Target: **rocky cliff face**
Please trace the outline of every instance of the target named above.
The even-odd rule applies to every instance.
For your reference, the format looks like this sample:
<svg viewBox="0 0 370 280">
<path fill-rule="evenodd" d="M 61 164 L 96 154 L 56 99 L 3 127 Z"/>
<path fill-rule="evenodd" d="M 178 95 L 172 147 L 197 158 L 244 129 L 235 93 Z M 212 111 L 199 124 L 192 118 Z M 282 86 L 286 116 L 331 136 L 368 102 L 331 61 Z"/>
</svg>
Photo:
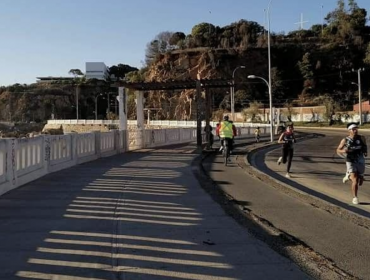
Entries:
<svg viewBox="0 0 370 280">
<path fill-rule="evenodd" d="M 147 81 L 155 81 L 159 82 L 163 81 L 197 79 L 197 74 L 203 79 L 231 79 L 233 70 L 238 66 L 243 65 L 247 67 L 241 71 L 237 71 L 235 78 L 241 83 L 246 83 L 248 75 L 253 74 L 258 75 L 265 66 L 267 59 L 263 56 L 267 53 L 265 49 L 252 49 L 248 50 L 224 49 L 197 48 L 195 49 L 179 50 L 160 56 L 155 63 L 152 64 L 147 73 Z M 195 90 L 182 90 L 184 91 L 168 92 L 162 91 L 150 92 L 146 98 L 147 107 L 156 108 L 160 108 L 157 112 L 157 117 L 166 119 L 185 120 L 195 119 L 195 115 L 196 101 L 194 100 L 195 94 Z M 228 99 L 229 91 L 224 89 L 212 89 L 214 96 L 214 110 L 218 109 L 219 105 L 224 99 Z"/>
</svg>

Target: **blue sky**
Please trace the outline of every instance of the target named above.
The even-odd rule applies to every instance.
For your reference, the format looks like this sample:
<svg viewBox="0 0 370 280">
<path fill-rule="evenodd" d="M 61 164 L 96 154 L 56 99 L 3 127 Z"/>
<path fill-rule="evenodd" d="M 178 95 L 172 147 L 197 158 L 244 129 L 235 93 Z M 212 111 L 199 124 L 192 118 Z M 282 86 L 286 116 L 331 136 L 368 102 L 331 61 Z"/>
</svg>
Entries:
<svg viewBox="0 0 370 280">
<path fill-rule="evenodd" d="M 73 68 L 85 69 L 85 61 L 103 61 L 108 66 L 120 63 L 127 64 L 140 68 L 145 57 L 146 44 L 162 31 L 179 31 L 189 34 L 193 26 L 202 22 L 208 22 L 221 27 L 242 19 L 254 21 L 264 25 L 264 12 L 270 0 L 127 0 L 0 0 L 0 86 L 17 83 L 30 83 L 35 82 L 37 76 L 68 76 L 68 71 Z M 287 32 L 298 29 L 294 23 L 299 22 L 301 13 L 305 14 L 304 19 L 310 21 L 304 26 L 308 28 L 313 24 L 319 24 L 327 13 L 335 9 L 337 0 L 273 0 L 271 7 L 271 30 L 275 32 Z M 359 6 L 366 9 L 370 15 L 370 0 L 356 0 Z"/>
</svg>

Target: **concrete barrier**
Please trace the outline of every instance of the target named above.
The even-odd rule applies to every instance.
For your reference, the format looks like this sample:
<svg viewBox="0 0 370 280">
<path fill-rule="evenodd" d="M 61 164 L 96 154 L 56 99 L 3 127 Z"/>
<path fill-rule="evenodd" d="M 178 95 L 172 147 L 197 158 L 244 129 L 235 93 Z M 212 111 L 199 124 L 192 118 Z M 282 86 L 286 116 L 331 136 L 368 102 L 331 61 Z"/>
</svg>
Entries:
<svg viewBox="0 0 370 280">
<path fill-rule="evenodd" d="M 129 144 L 128 131 L 122 131 L 115 130 L 107 132 L 96 132 L 78 134 L 74 133 L 63 135 L 41 135 L 33 138 L 13 139 L 15 138 L 0 139 L 0 195 L 45 175 L 54 172 L 79 164 L 95 160 L 101 157 L 106 157 L 125 152 L 129 150 L 141 148 L 136 145 L 136 141 L 130 148 Z M 196 128 L 174 128 L 172 129 L 161 129 L 143 130 L 141 134 L 136 134 L 136 137 L 142 137 L 142 148 L 151 148 L 169 145 L 187 143 L 196 141 Z M 254 134 L 254 130 L 248 126 L 244 128 L 238 128 L 238 136 L 243 136 Z M 264 126 L 262 133 L 269 134 L 269 128 Z M 202 135 L 202 142 L 206 141 L 205 132 Z"/>
<path fill-rule="evenodd" d="M 47 124 L 50 125 L 108 125 L 120 125 L 118 120 L 61 120 L 48 120 Z M 178 127 L 196 127 L 198 122 L 194 121 L 186 121 L 164 120 L 153 120 L 149 122 L 149 125 L 155 126 Z M 270 124 L 260 123 L 237 122 L 233 123 L 238 127 L 266 127 Z M 137 124 L 136 120 L 128 120 L 128 125 L 135 125 Z M 210 122 L 211 127 L 216 127 L 217 122 Z M 202 127 L 206 126 L 205 125 L 205 121 L 202 121 Z"/>
<path fill-rule="evenodd" d="M 74 165 L 94 160 L 100 157 L 109 156 L 127 151 L 126 131 L 111 131 L 102 133 L 98 132 L 79 134 L 76 133 L 64 135 L 42 135 L 32 138 L 12 139 L 14 138 L 0 139 L 0 195 L 5 193 L 22 185 L 39 178 L 49 173 L 57 171 L 74 166 Z"/>
</svg>

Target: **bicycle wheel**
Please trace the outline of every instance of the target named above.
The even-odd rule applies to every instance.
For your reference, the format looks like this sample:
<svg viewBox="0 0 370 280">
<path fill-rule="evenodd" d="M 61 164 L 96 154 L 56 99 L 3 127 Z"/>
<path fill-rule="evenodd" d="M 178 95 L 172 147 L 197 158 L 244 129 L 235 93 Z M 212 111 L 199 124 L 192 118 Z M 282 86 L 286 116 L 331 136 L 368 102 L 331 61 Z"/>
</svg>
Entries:
<svg viewBox="0 0 370 280">
<path fill-rule="evenodd" d="M 224 149 L 224 162 L 225 166 L 227 166 L 229 154 L 229 148 L 226 144 L 225 146 Z"/>
</svg>

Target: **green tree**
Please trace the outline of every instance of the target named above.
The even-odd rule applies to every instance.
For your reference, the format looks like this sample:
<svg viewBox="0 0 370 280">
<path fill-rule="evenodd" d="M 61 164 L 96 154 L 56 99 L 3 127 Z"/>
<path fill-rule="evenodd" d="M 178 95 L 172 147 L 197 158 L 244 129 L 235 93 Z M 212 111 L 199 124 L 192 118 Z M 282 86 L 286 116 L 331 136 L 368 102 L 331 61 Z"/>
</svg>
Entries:
<svg viewBox="0 0 370 280">
<path fill-rule="evenodd" d="M 68 73 L 74 76 L 75 78 L 79 76 L 83 76 L 84 75 L 82 71 L 79 69 L 71 69 Z"/>
<path fill-rule="evenodd" d="M 251 122 L 261 122 L 261 119 L 259 115 L 261 113 L 259 112 L 260 108 L 263 108 L 263 104 L 257 101 L 254 101 L 250 103 L 249 108 L 246 109 L 242 111 L 242 113 L 246 120 L 250 119 Z"/>
<path fill-rule="evenodd" d="M 126 77 L 129 82 L 144 82 L 148 69 L 149 68 L 145 67 L 137 71 L 132 71 L 126 74 Z"/>
<path fill-rule="evenodd" d="M 109 68 L 109 72 L 110 74 L 115 76 L 116 78 L 121 79 L 125 78 L 126 74 L 131 72 L 134 71 L 138 71 L 138 68 L 134 67 L 124 64 L 117 64 L 119 65 L 114 65 Z"/>
<path fill-rule="evenodd" d="M 194 37 L 198 36 L 205 37 L 209 34 L 209 30 L 211 29 L 211 30 L 215 28 L 211 23 L 206 23 L 204 22 L 196 25 L 192 28 L 191 35 Z"/>
<path fill-rule="evenodd" d="M 339 110 L 341 109 L 339 103 L 335 100 L 329 94 L 325 94 L 316 98 L 315 101 L 319 104 L 323 104 L 321 105 L 325 106 L 325 110 L 324 117 L 326 121 L 328 121 L 330 125 L 335 121 L 334 118 L 334 117 Z"/>
<path fill-rule="evenodd" d="M 282 111 L 282 115 L 286 117 L 290 123 L 291 122 L 292 122 L 293 115 L 294 116 L 298 114 L 294 111 L 294 107 L 292 102 L 287 101 L 284 105 L 285 110 Z"/>
<path fill-rule="evenodd" d="M 81 92 L 81 86 L 85 83 L 86 79 L 84 77 L 80 77 L 84 75 L 80 69 L 71 69 L 68 73 L 74 76 L 74 80 L 73 83 L 75 86 L 75 92 L 76 110 L 76 118 L 78 121 L 80 114 L 79 103 Z"/>
<path fill-rule="evenodd" d="M 250 96 L 246 90 L 237 90 L 235 93 L 235 106 L 236 110 L 239 110 L 245 107 L 245 105 L 250 103 L 251 96 Z"/>
<path fill-rule="evenodd" d="M 314 75 L 313 72 L 313 67 L 311 61 L 311 57 L 310 53 L 305 53 L 303 57 L 302 56 L 302 61 L 299 61 L 298 64 L 299 69 L 304 79 L 309 80 L 307 79 L 312 79 Z"/>
<path fill-rule="evenodd" d="M 368 44 L 365 57 L 364 59 L 364 63 L 368 65 L 370 65 L 370 43 L 368 43 Z"/>
<path fill-rule="evenodd" d="M 185 40 L 186 36 L 183 32 L 177 32 L 173 33 L 169 41 L 170 45 L 178 45 L 180 41 L 181 41 Z"/>
<path fill-rule="evenodd" d="M 216 28 L 213 24 L 204 22 L 199 24 L 198 24 L 193 27 L 191 33 L 193 43 L 198 47 L 211 46 L 215 46 L 218 39 L 217 35 Z"/>
<path fill-rule="evenodd" d="M 283 99 L 286 97 L 285 94 L 285 89 L 286 89 L 281 77 L 282 75 L 281 71 L 276 67 L 273 67 L 271 70 L 272 89 L 272 90 L 274 97 L 275 98 L 279 99 Z"/>
<path fill-rule="evenodd" d="M 167 32 L 162 32 L 157 35 L 152 41 L 147 44 L 145 55 L 145 59 L 146 65 L 150 65 L 158 56 L 158 55 L 163 54 L 176 48 L 178 46 L 170 44 L 172 43 L 171 39 L 174 33 L 166 31 Z"/>
<path fill-rule="evenodd" d="M 311 60 L 311 54 L 309 53 L 305 53 L 301 61 L 298 62 L 298 66 L 302 76 L 303 76 L 304 80 L 303 89 L 304 91 L 308 91 L 308 89 L 310 89 L 314 87 L 314 75 L 313 66 Z"/>
<path fill-rule="evenodd" d="M 337 8 L 332 12 L 328 14 L 326 18 L 328 25 L 325 31 L 326 35 L 330 37 L 335 41 L 342 44 L 343 43 L 348 44 L 355 42 L 361 41 L 357 37 L 361 35 L 366 26 L 367 17 L 367 13 L 365 9 L 359 8 L 357 2 L 354 0 L 348 0 L 348 9 L 346 9 L 345 0 L 338 0 L 337 4 Z"/>
<path fill-rule="evenodd" d="M 322 32 L 323 28 L 326 28 L 327 27 L 326 23 L 325 25 L 319 24 L 316 24 L 312 25 L 310 29 L 313 35 L 313 36 L 320 37 L 321 37 Z"/>
</svg>

